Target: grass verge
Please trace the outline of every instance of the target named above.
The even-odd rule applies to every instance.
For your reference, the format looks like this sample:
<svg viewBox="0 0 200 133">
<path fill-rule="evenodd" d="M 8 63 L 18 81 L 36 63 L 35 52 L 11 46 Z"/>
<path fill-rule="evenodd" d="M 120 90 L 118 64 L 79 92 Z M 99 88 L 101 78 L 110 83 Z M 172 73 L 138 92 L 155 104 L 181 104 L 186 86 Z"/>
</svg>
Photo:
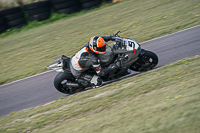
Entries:
<svg viewBox="0 0 200 133">
<path fill-rule="evenodd" d="M 58 100 L 36 108 L 22 111 L 17 113 L 13 113 L 7 116 L 0 118 L 0 132 L 4 133 L 9 132 L 14 133 L 18 132 L 57 133 L 69 132 L 84 133 L 101 133 L 103 132 L 108 133 L 112 132 L 119 133 L 139 132 L 152 133 L 185 133 L 189 132 L 194 133 L 198 133 L 200 129 L 199 125 L 200 117 L 200 103 L 199 105 L 200 97 L 200 85 L 199 81 L 200 71 L 200 58 L 198 55 L 197 57 L 183 60 L 177 62 L 152 71 L 140 74 L 109 85 L 67 97 Z"/>
<path fill-rule="evenodd" d="M 117 31 L 122 30 L 122 36 L 127 36 L 133 38 L 138 42 L 142 42 L 156 37 L 174 32 L 200 24 L 200 12 L 199 11 L 200 5 L 198 0 L 168 0 L 164 1 L 150 0 L 146 1 L 128 0 L 106 7 L 101 7 L 90 12 L 68 18 L 64 18 L 60 20 L 50 23 L 46 23 L 39 26 L 34 26 L 31 28 L 0 37 L 0 76 L 0 84 L 1 84 L 38 73 L 45 71 L 45 67 L 53 61 L 57 57 L 63 54 L 70 57 L 80 49 L 84 45 L 88 42 L 90 37 L 96 35 L 108 35 Z"/>
</svg>

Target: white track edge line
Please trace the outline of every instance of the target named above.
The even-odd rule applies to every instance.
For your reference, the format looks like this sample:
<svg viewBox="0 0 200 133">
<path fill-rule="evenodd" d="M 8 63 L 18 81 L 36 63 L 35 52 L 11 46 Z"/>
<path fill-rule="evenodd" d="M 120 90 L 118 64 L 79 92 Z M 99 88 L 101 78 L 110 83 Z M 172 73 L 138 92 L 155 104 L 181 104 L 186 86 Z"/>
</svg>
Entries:
<svg viewBox="0 0 200 133">
<path fill-rule="evenodd" d="M 21 79 L 14 81 L 1 85 L 0 86 L 1 87 L 5 86 L 18 82 L 28 79 L 38 76 L 48 73 L 53 71 L 55 70 L 50 70 L 45 72 L 44 72 L 31 76 Z"/>
</svg>

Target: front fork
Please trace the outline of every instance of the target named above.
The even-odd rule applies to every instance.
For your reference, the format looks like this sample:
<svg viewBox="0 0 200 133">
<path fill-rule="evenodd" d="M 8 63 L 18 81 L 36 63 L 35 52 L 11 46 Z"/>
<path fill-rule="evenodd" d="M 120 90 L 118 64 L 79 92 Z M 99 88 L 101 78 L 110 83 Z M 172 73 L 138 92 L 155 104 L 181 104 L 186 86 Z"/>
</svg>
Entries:
<svg viewBox="0 0 200 133">
<path fill-rule="evenodd" d="M 146 50 L 145 49 L 141 49 L 141 53 L 140 53 L 139 57 L 145 54 Z"/>
</svg>

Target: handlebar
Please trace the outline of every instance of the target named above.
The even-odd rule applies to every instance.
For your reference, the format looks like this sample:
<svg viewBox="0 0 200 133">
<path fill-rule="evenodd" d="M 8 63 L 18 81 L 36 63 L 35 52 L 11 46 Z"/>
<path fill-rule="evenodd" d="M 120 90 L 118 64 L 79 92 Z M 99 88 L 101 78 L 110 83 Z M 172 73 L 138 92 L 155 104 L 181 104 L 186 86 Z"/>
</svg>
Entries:
<svg viewBox="0 0 200 133">
<path fill-rule="evenodd" d="M 118 31 L 115 35 L 116 37 L 120 37 L 118 34 L 122 32 L 120 31 Z"/>
</svg>

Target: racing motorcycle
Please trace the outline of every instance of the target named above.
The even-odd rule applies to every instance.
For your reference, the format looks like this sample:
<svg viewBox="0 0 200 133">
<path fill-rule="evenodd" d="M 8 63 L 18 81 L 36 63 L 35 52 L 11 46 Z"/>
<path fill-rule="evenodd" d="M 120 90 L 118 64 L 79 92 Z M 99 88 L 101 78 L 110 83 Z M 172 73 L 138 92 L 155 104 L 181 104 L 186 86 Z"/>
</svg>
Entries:
<svg viewBox="0 0 200 133">
<path fill-rule="evenodd" d="M 127 75 L 131 73 L 131 69 L 133 71 L 142 72 L 146 71 L 151 70 L 158 64 L 158 56 L 153 52 L 142 49 L 140 44 L 134 40 L 130 38 L 126 37 L 120 37 L 119 35 L 120 31 L 118 31 L 114 36 L 113 38 L 115 39 L 114 44 L 110 47 L 107 43 L 106 46 L 106 53 L 102 55 L 98 55 L 99 57 L 100 63 L 102 67 L 105 67 L 120 59 L 122 66 L 122 67 L 113 71 L 110 71 L 110 73 L 106 75 L 101 77 L 104 83 L 105 82 L 110 81 L 121 77 Z M 70 70 L 70 58 L 64 55 L 61 56 L 57 58 L 56 58 L 54 62 L 47 66 L 47 69 L 52 69 L 58 72 L 59 72 L 56 76 L 54 80 L 54 86 L 59 92 L 67 94 L 73 94 L 77 92 L 83 91 L 86 87 L 84 87 L 77 82 L 77 80 L 72 74 Z M 95 74 L 95 70 L 90 69 L 86 72 L 93 74 Z"/>
</svg>

